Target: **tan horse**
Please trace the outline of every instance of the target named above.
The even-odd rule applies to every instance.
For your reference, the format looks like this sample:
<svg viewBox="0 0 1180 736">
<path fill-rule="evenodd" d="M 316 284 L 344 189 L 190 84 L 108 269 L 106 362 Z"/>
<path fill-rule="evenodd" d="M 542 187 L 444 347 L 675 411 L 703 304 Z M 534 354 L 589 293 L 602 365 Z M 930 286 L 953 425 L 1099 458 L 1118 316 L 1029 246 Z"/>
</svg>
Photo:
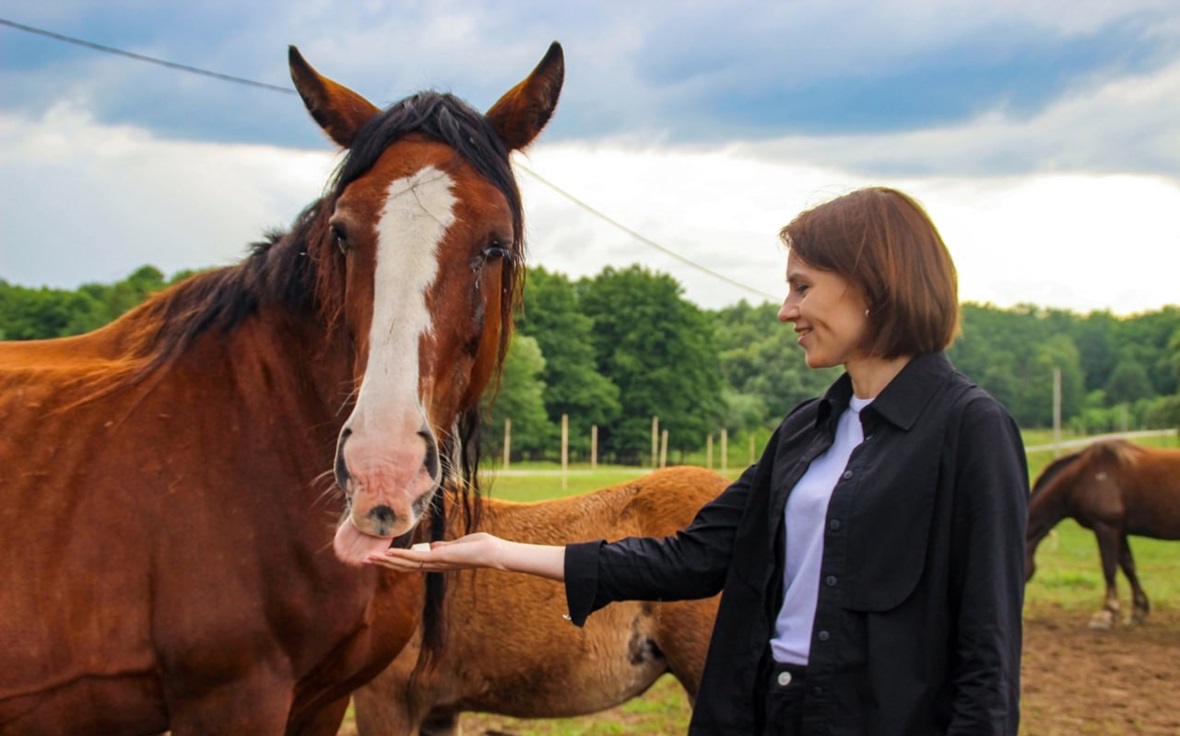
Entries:
<svg viewBox="0 0 1180 736">
<path fill-rule="evenodd" d="M 363 735 L 401 736 L 457 734 L 461 711 L 491 712 L 520 718 L 571 717 L 613 707 L 645 691 L 661 674 L 672 672 L 692 699 L 696 695 L 718 599 L 672 602 L 618 602 L 596 612 L 581 629 L 565 620 L 566 606 L 562 584 L 526 575 L 481 570 L 455 573 L 448 580 L 445 602 L 446 633 L 433 666 L 415 672 L 420 638 L 416 637 L 382 674 L 354 694 L 358 731 Z M 631 481 L 579 496 L 524 505 L 484 498 L 480 528 L 511 540 L 550 544 L 632 536 L 667 536 L 689 525 L 699 508 L 716 497 L 728 484 L 722 476 L 700 468 L 680 467 L 658 471 Z"/>
</svg>

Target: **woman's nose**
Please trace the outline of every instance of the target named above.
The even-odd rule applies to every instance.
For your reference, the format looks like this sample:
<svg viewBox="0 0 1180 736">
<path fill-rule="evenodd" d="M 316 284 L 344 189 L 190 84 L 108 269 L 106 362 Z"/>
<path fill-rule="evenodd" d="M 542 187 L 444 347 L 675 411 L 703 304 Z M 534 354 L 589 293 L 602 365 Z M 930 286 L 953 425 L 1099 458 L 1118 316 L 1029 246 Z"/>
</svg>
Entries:
<svg viewBox="0 0 1180 736">
<path fill-rule="evenodd" d="M 795 305 L 791 304 L 789 300 L 783 303 L 778 312 L 777 318 L 781 322 L 789 322 L 796 319 L 798 310 Z"/>
</svg>

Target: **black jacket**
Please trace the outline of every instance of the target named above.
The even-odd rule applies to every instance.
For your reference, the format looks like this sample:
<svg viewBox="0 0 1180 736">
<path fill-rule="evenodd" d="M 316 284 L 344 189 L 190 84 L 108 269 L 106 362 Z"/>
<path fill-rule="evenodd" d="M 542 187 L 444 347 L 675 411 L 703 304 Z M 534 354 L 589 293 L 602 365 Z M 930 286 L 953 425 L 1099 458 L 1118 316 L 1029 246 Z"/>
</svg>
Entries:
<svg viewBox="0 0 1180 736">
<path fill-rule="evenodd" d="M 829 503 L 808 673 L 804 733 L 916 736 L 924 734 L 1017 734 L 1024 552 L 1028 475 L 1020 434 L 1008 412 L 937 353 L 914 358 L 860 415 L 866 441 L 855 449 Z M 774 619 L 782 601 L 783 510 L 789 493 L 813 459 L 831 447 L 837 421 L 851 397 L 851 380 L 844 374 L 822 398 L 802 403 L 784 419 L 758 462 L 700 512 L 687 530 L 667 539 L 630 538 L 611 544 L 595 542 L 567 546 L 565 573 L 570 616 L 580 626 L 593 611 L 615 600 L 676 600 L 723 593 L 689 734 L 748 736 L 760 733 Z"/>
</svg>

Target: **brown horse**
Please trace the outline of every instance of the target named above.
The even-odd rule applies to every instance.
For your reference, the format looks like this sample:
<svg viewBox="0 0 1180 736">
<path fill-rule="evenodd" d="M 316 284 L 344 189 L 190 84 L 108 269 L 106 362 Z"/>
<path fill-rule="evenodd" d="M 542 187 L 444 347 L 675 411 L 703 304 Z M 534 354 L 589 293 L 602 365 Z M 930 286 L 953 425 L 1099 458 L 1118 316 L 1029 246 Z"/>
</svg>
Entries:
<svg viewBox="0 0 1180 736">
<path fill-rule="evenodd" d="M 1093 616 L 1090 623 L 1092 628 L 1110 628 L 1117 620 L 1120 608 L 1116 584 L 1116 568 L 1120 565 L 1132 588 L 1133 611 L 1130 621 L 1143 622 L 1149 614 L 1149 602 L 1138 578 L 1127 536 L 1134 535 L 1173 540 L 1180 539 L 1180 450 L 1142 447 L 1122 440 L 1095 442 L 1084 450 L 1055 460 L 1039 476 L 1030 495 L 1026 558 L 1026 581 L 1035 571 L 1034 553 L 1038 544 L 1059 521 L 1068 516 L 1094 532 L 1098 542 L 1106 588 L 1104 608 Z"/>
<path fill-rule="evenodd" d="M 564 74 L 561 50 L 555 43 L 533 73 L 482 115 L 451 95 L 423 92 L 381 111 L 356 93 L 316 73 L 292 47 L 291 76 L 313 119 L 348 153 L 325 195 L 306 209 L 289 233 L 273 235 L 237 266 L 194 276 L 87 336 L 0 345 L 0 540 L 0 732 L 5 734 L 148 733 L 335 734 L 353 689 L 382 670 L 420 626 L 424 594 L 421 576 L 384 575 L 358 562 L 366 552 L 406 538 L 430 506 L 441 481 L 460 485 L 475 465 L 463 442 L 477 424 L 478 397 L 502 361 L 523 263 L 520 199 L 508 156 L 538 135 L 555 107 Z"/>
<path fill-rule="evenodd" d="M 717 599 L 660 603 L 619 602 L 600 610 L 580 629 L 565 621 L 565 599 L 561 584 L 525 575 L 482 570 L 455 573 L 448 584 L 444 607 L 449 625 L 441 646 L 426 668 L 417 668 L 419 635 L 383 673 L 354 694 L 358 731 L 364 735 L 400 736 L 457 734 L 461 711 L 484 711 L 524 718 L 576 716 L 613 707 L 645 691 L 662 673 L 672 672 L 692 699 L 696 694 L 717 606 Z M 593 539 L 672 534 L 688 525 L 699 508 L 717 496 L 728 483 L 722 476 L 700 468 L 681 467 L 658 471 L 638 479 L 584 495 L 526 505 L 484 498 L 479 528 L 513 540 L 550 544 Z"/>
</svg>

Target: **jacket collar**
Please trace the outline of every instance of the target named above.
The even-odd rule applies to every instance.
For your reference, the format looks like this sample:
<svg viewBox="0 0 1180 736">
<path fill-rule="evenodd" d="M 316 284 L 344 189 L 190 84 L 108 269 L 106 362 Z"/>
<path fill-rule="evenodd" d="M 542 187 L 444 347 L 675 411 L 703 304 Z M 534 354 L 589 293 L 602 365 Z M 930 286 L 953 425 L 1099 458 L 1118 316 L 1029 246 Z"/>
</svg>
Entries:
<svg viewBox="0 0 1180 736">
<path fill-rule="evenodd" d="M 885 388 L 870 405 L 871 411 L 903 430 L 910 430 L 930 399 L 954 372 L 954 367 L 943 351 L 918 356 L 912 359 Z M 837 417 L 848 407 L 852 394 L 851 377 L 845 373 L 833 383 L 821 400 L 816 417 L 816 426 L 821 425 L 833 417 Z"/>
</svg>

